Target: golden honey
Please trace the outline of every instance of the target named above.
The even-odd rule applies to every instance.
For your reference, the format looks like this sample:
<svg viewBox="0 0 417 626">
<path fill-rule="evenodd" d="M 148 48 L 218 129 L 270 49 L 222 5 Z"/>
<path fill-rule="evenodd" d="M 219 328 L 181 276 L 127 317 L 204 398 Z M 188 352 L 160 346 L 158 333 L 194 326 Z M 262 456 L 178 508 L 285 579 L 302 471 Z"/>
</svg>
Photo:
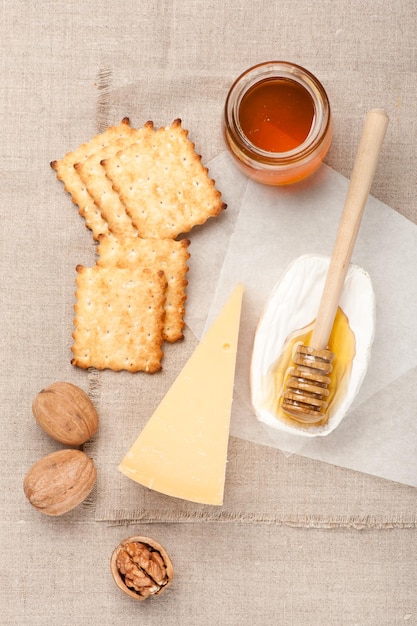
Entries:
<svg viewBox="0 0 417 626">
<path fill-rule="evenodd" d="M 317 78 L 306 69 L 292 63 L 276 61 L 256 65 L 239 76 L 232 86 L 226 99 L 224 115 L 224 132 L 226 144 L 240 169 L 249 177 L 261 183 L 272 185 L 287 185 L 303 179 L 311 174 L 321 165 L 330 146 L 332 138 L 332 120 L 329 101 L 326 92 Z"/>
<path fill-rule="evenodd" d="M 275 153 L 283 153 L 293 150 L 299 146 L 306 140 L 311 129 L 314 116 L 314 102 L 308 91 L 295 80 L 288 78 L 267 78 L 258 82 L 246 92 L 242 98 L 238 112 L 240 125 L 245 136 L 256 146 L 262 150 Z"/>
<path fill-rule="evenodd" d="M 270 378 L 268 386 L 270 391 L 268 395 L 268 409 L 279 419 L 294 427 L 301 426 L 305 428 L 323 426 L 336 411 L 347 392 L 353 360 L 356 352 L 356 345 L 355 336 L 349 325 L 348 318 L 339 306 L 337 311 L 329 341 L 328 349 L 334 353 L 333 369 L 330 375 L 328 406 L 322 421 L 312 425 L 301 423 L 287 415 L 282 409 L 282 393 L 286 386 L 287 379 L 291 372 L 294 352 L 299 342 L 309 346 L 313 330 L 314 321 L 305 328 L 295 332 L 288 339 L 280 356 L 272 366 L 268 374 Z"/>
</svg>

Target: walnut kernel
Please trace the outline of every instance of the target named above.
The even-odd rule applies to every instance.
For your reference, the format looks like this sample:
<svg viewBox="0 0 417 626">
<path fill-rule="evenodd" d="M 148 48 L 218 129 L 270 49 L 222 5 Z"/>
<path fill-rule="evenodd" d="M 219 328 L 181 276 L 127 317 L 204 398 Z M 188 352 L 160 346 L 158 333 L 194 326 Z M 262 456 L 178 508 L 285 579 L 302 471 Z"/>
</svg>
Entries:
<svg viewBox="0 0 417 626">
<path fill-rule="evenodd" d="M 171 584 L 173 576 L 173 569 L 171 561 L 164 548 L 155 540 L 145 537 L 134 536 L 121 542 L 113 552 L 111 560 L 111 570 L 116 584 L 131 597 L 142 601 L 150 596 L 160 594 L 165 588 Z"/>
</svg>

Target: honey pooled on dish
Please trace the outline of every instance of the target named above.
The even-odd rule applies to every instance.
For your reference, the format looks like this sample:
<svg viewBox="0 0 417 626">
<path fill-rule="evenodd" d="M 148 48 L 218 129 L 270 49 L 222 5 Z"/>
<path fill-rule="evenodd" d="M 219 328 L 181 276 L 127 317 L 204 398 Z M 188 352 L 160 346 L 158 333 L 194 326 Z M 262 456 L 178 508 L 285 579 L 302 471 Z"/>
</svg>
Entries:
<svg viewBox="0 0 417 626">
<path fill-rule="evenodd" d="M 328 349 L 334 353 L 335 357 L 332 363 L 332 370 L 330 379 L 327 389 L 326 401 L 327 405 L 322 413 L 322 420 L 311 423 L 290 415 L 283 407 L 283 398 L 282 393 L 293 370 L 293 356 L 296 349 L 299 344 L 309 345 L 314 323 L 303 329 L 294 333 L 289 337 L 282 353 L 276 362 L 272 366 L 268 375 L 271 379 L 271 392 L 268 399 L 271 412 L 281 419 L 295 426 L 299 423 L 305 426 L 323 426 L 328 420 L 330 415 L 334 413 L 347 391 L 352 365 L 356 350 L 355 336 L 350 327 L 348 318 L 339 306 L 337 311 L 329 342 Z"/>
</svg>

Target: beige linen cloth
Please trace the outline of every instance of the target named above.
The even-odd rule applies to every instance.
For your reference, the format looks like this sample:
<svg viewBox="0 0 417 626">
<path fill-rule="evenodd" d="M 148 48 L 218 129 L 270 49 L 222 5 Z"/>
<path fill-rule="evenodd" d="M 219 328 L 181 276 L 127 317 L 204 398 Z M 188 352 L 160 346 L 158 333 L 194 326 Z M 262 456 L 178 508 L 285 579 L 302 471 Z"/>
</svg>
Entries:
<svg viewBox="0 0 417 626">
<path fill-rule="evenodd" d="M 416 9 L 414 0 L 393 3 L 331 0 L 254 3 L 247 0 L 167 0 L 88 3 L 75 0 L 48 2 L 3 2 L 0 7 L 1 136 L 0 237 L 1 392 L 0 485 L 1 624 L 6 626 L 83 625 L 254 626 L 388 626 L 416 623 L 416 488 L 299 456 L 231 437 L 224 506 L 209 508 L 171 499 L 136 485 L 117 472 L 116 465 L 139 432 L 198 340 L 188 329 L 184 343 L 167 347 L 163 372 L 157 376 L 85 372 L 70 366 L 76 264 L 94 264 L 92 237 L 48 164 L 104 128 L 128 115 L 137 127 L 152 118 L 158 127 L 181 117 L 206 165 L 224 150 L 221 128 L 222 103 L 233 80 L 241 71 L 260 61 L 279 58 L 300 63 L 320 77 L 329 93 L 335 118 L 335 138 L 326 163 L 348 178 L 365 110 L 374 106 L 386 106 L 391 119 L 384 157 L 372 191 L 375 196 L 417 224 L 416 203 L 417 84 Z M 31 463 L 60 447 L 38 428 L 31 415 L 31 403 L 37 392 L 56 379 L 72 381 L 90 393 L 100 413 L 100 430 L 86 449 L 98 464 L 98 485 L 86 504 L 60 519 L 45 518 L 30 507 L 23 494 L 22 479 Z M 140 605 L 128 601 L 114 586 L 108 567 L 111 551 L 122 538 L 138 532 L 159 539 L 172 554 L 177 577 L 164 596 Z M 204 291 L 196 253 L 190 271 L 190 296 Z M 204 269 L 211 281 L 218 270 L 216 263 Z"/>
<path fill-rule="evenodd" d="M 79 263 L 91 266 L 95 260 L 95 245 L 77 210 L 51 170 L 44 173 L 37 194 L 47 209 L 32 217 L 32 228 L 5 240 L 18 242 L 24 235 L 25 245 L 20 248 L 21 261 L 14 271 L 18 293 L 25 284 L 24 308 L 15 310 L 14 322 L 34 339 L 35 357 L 41 364 L 45 358 L 53 358 L 55 375 L 40 367 L 31 383 L 32 395 L 58 377 L 77 383 L 89 392 L 100 414 L 100 432 L 84 447 L 97 464 L 99 476 L 96 488 L 91 499 L 96 520 L 122 523 L 128 521 L 236 520 L 257 522 L 263 521 L 300 526 L 414 527 L 416 523 L 415 491 L 407 486 L 348 471 L 300 457 L 287 457 L 281 451 L 231 437 L 224 506 L 208 507 L 170 498 L 137 485 L 118 472 L 117 465 L 137 436 L 197 344 L 196 336 L 187 328 L 184 342 L 165 346 L 164 370 L 156 375 L 75 370 L 70 366 L 75 282 L 75 266 Z M 134 107 L 144 86 L 140 83 L 112 90 L 112 70 L 103 65 L 97 75 L 96 127 L 85 131 L 79 141 L 86 141 L 91 135 L 129 114 L 133 121 L 147 118 Z M 193 328 L 202 330 L 223 260 L 221 256 L 211 262 L 204 257 L 204 233 L 215 226 L 210 222 L 191 233 L 189 284 L 189 297 L 202 300 L 203 318 L 191 320 Z M 224 238 L 230 237 L 247 182 L 242 176 L 236 188 L 222 190 L 229 207 L 224 216 Z M 43 436 L 34 424 L 27 423 L 28 449 L 44 449 Z M 28 323 L 23 321 L 34 297 L 38 303 Z M 57 155 L 44 148 L 46 169 L 49 160 Z M 314 484 L 314 499 L 306 498 L 310 484 Z M 334 492 L 333 485 L 336 479 L 345 484 Z M 235 397 L 233 411 L 239 411 L 239 398 Z M 184 86 L 171 85 L 174 94 Z M 37 246 L 40 235 L 47 245 Z M 76 145 L 64 146 L 59 155 Z M 366 495 L 357 499 L 359 483 L 359 492 Z M 50 209 L 58 205 L 59 212 Z"/>
</svg>

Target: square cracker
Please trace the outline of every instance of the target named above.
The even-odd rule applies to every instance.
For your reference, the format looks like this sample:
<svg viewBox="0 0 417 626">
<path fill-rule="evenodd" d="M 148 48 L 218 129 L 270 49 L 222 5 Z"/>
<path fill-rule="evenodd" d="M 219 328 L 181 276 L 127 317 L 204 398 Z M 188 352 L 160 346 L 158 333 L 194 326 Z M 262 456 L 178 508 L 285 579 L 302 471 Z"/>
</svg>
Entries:
<svg viewBox="0 0 417 626">
<path fill-rule="evenodd" d="M 73 338 L 74 342 L 72 348 L 73 355 L 72 364 L 85 369 L 91 367 L 102 369 L 155 372 L 161 369 L 165 296 L 167 283 L 163 272 L 141 269 L 97 266 L 89 268 L 77 265 L 77 284 Z"/>
<path fill-rule="evenodd" d="M 112 236 L 99 236 L 98 255 L 97 265 L 108 266 L 140 268 L 146 267 L 163 271 L 167 281 L 167 287 L 165 305 L 165 318 L 163 336 L 166 341 L 174 342 L 183 338 L 184 319 L 186 295 L 185 291 L 187 284 L 186 275 L 189 269 L 187 263 L 190 256 L 188 250 L 189 240 L 185 239 L 178 241 L 171 239 L 144 239 L 137 237 L 119 239 Z"/>
<path fill-rule="evenodd" d="M 141 237 L 174 238 L 181 233 L 188 233 L 193 226 L 204 223 L 208 218 L 218 215 L 225 206 L 213 180 L 209 178 L 207 168 L 203 167 L 200 156 L 195 152 L 194 145 L 188 138 L 188 131 L 182 128 L 180 120 L 176 120 L 168 127 L 160 128 L 138 145 L 133 143 L 112 157 L 102 160 L 105 170 Z"/>
<path fill-rule="evenodd" d="M 97 239 L 99 234 L 105 234 L 109 232 L 109 227 L 107 222 L 102 216 L 99 208 L 95 203 L 78 174 L 75 168 L 75 164 L 83 161 L 96 152 L 120 138 L 131 136 L 132 132 L 128 118 L 124 118 L 119 125 L 109 127 L 104 132 L 93 137 L 89 142 L 81 144 L 76 150 L 67 153 L 62 159 L 52 161 L 50 165 L 56 172 L 57 178 L 63 182 L 65 190 L 70 194 L 73 201 L 79 208 L 79 212 L 85 219 L 86 226 L 91 230 L 95 239 Z M 131 234 L 136 233 L 133 228 Z"/>
<path fill-rule="evenodd" d="M 133 224 L 119 195 L 113 188 L 112 182 L 107 176 L 101 161 L 112 157 L 132 143 L 139 145 L 148 137 L 153 134 L 153 123 L 149 121 L 141 129 L 131 129 L 130 135 L 119 138 L 98 150 L 74 166 L 87 191 L 100 211 L 101 215 L 107 223 L 110 232 L 118 237 L 135 236 L 139 233 Z"/>
</svg>

